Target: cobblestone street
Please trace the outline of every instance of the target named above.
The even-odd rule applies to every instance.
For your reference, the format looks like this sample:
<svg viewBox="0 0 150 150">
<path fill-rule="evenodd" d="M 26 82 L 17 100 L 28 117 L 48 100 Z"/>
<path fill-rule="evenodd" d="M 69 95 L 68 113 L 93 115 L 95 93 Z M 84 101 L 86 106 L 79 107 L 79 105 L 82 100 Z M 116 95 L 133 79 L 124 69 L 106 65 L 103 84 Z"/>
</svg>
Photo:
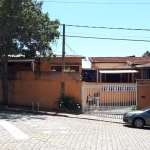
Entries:
<svg viewBox="0 0 150 150">
<path fill-rule="evenodd" d="M 148 127 L 141 129 L 136 129 L 126 125 L 122 124 L 108 122 L 91 120 L 85 119 L 72 118 L 53 116 L 42 115 L 24 114 L 18 114 L 0 113 L 0 150 L 139 150 L 149 150 L 150 144 L 150 128 Z"/>
</svg>

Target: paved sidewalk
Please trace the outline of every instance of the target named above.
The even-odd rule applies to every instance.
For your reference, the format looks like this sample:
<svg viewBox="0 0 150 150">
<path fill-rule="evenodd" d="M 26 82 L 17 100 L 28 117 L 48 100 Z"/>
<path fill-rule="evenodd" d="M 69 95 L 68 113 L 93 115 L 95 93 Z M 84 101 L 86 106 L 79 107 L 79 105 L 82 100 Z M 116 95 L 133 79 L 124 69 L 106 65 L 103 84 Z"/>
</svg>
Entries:
<svg viewBox="0 0 150 150">
<path fill-rule="evenodd" d="M 41 111 L 34 111 L 30 109 L 32 108 L 26 107 L 5 107 L 1 105 L 0 106 L 0 111 L 6 111 L 22 113 L 29 113 L 41 115 L 47 115 L 56 116 L 67 117 L 71 118 L 86 119 L 91 120 L 102 121 L 116 123 L 123 124 L 122 118 L 117 118 L 109 117 L 106 115 L 101 116 L 97 115 L 99 116 L 93 114 L 89 115 L 91 114 L 79 114 L 75 115 L 77 114 L 62 113 L 46 111 L 47 110 Z"/>
<path fill-rule="evenodd" d="M 150 128 L 148 127 L 141 129 L 134 128 L 128 125 L 118 123 L 106 122 L 104 120 L 100 121 L 94 120 L 88 120 L 92 118 L 91 117 L 87 115 L 77 115 L 82 119 L 77 118 L 70 118 L 72 117 L 76 117 L 76 115 L 65 115 L 69 117 L 64 117 L 48 115 L 37 115 L 30 113 L 26 113 L 18 112 L 20 113 L 10 111 L 6 112 L 2 111 L 0 113 L 0 150 L 150 150 Z M 85 119 L 81 118 L 89 117 L 91 118 Z M 115 119 L 116 121 L 121 119 Z M 111 119 L 110 117 L 106 119 Z"/>
</svg>

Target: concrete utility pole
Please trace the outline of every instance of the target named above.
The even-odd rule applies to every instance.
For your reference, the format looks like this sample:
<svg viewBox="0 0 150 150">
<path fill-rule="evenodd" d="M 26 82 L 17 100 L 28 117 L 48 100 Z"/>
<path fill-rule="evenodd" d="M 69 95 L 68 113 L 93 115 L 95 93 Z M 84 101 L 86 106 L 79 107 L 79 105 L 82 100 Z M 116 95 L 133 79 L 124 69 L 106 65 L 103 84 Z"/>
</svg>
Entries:
<svg viewBox="0 0 150 150">
<path fill-rule="evenodd" d="M 63 35 L 62 48 L 62 72 L 64 72 L 65 68 L 65 24 L 63 24 Z"/>
</svg>

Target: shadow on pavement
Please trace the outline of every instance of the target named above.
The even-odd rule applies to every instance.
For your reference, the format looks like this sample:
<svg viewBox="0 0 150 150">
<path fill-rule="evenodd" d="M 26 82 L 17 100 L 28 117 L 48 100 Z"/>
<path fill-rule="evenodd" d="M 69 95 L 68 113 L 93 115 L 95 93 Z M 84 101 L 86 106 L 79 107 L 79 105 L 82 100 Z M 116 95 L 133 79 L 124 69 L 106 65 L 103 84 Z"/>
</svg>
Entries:
<svg viewBox="0 0 150 150">
<path fill-rule="evenodd" d="M 11 112 L 4 112 L 6 111 L 1 112 L 0 110 L 0 120 L 4 120 L 2 119 L 9 121 L 14 121 L 14 122 L 18 120 L 19 119 L 23 121 L 26 121 L 24 119 L 32 120 L 33 119 L 45 120 L 46 119 L 46 115 L 45 117 L 43 116 L 38 115 L 34 114 L 26 113 L 20 113 L 16 112 L 18 113 L 13 112 L 9 113 Z"/>
<path fill-rule="evenodd" d="M 150 130 L 150 127 L 146 126 L 142 128 L 137 128 L 130 126 L 132 125 L 126 125 L 126 124 L 122 126 L 130 128 L 135 129 L 148 130 Z"/>
</svg>

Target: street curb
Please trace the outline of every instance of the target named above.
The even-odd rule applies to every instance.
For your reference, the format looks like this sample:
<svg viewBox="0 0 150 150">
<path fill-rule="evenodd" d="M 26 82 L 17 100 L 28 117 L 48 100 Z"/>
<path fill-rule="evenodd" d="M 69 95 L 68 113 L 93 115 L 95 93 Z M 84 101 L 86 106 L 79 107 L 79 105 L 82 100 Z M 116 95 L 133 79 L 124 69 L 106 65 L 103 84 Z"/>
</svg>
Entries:
<svg viewBox="0 0 150 150">
<path fill-rule="evenodd" d="M 45 115 L 54 116 L 65 117 L 72 118 L 83 119 L 96 121 L 100 121 L 113 123 L 124 124 L 123 122 L 120 122 L 112 120 L 108 120 L 105 118 L 106 119 L 96 118 L 81 117 L 73 116 L 70 115 L 72 114 L 66 115 L 68 114 L 62 114 L 54 112 L 39 111 L 39 112 L 37 111 L 29 110 L 14 108 L 10 108 L 6 107 L 8 108 L 4 107 L 0 107 L 0 111 L 14 112 L 19 113 L 28 113 L 40 115 Z"/>
</svg>

